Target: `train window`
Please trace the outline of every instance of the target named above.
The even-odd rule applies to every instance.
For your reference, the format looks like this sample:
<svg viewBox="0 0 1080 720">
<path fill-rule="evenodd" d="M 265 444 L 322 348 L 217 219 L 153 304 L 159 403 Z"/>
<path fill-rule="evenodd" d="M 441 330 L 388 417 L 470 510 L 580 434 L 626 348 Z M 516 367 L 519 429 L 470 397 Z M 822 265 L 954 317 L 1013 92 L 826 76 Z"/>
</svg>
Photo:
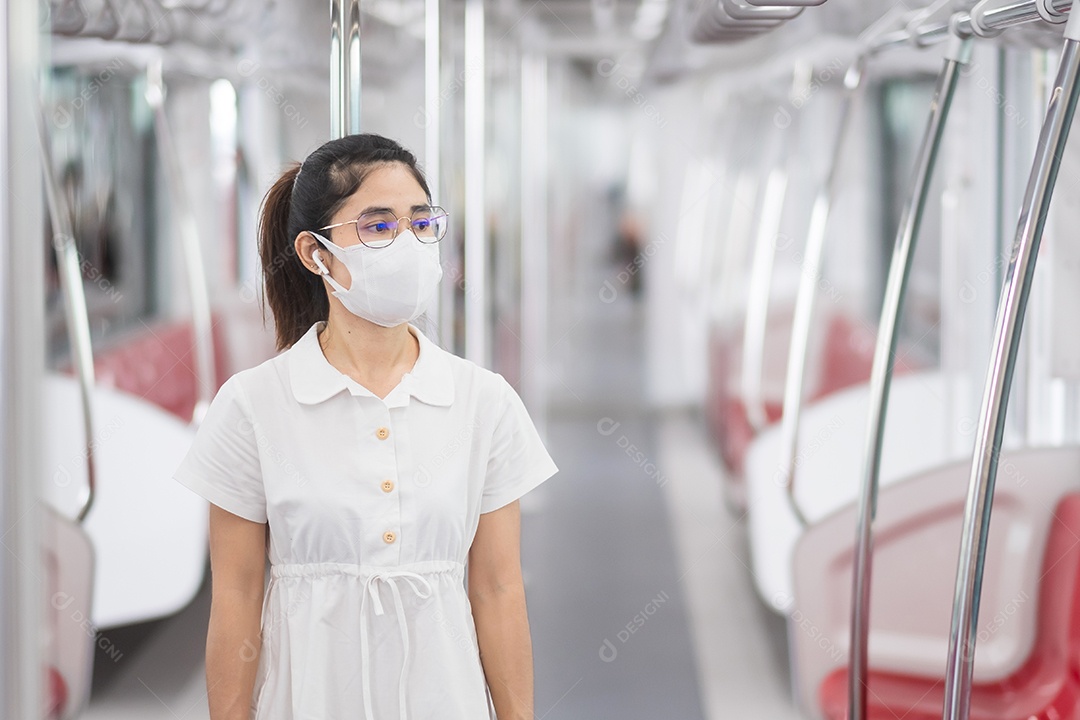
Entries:
<svg viewBox="0 0 1080 720">
<path fill-rule="evenodd" d="M 133 326 L 156 310 L 153 289 L 154 246 L 143 239 L 150 236 L 156 209 L 152 167 L 153 143 L 150 119 L 143 97 L 143 80 L 122 60 L 114 60 L 102 65 L 53 68 L 45 90 L 47 124 L 58 184 L 71 212 L 75 240 L 84 281 L 91 333 L 95 343 Z M 48 255 L 46 315 L 49 365 L 54 367 L 68 361 L 67 329 L 55 255 L 48 241 L 43 246 Z M 53 229 L 45 228 L 46 238 L 53 238 Z"/>
</svg>

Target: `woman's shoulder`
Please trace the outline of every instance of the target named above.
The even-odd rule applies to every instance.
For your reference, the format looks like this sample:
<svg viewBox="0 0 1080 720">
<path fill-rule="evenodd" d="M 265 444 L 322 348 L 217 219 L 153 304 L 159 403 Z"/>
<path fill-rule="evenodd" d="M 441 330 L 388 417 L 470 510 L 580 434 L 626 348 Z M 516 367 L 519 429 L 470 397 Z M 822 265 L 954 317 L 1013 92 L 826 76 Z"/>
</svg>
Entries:
<svg viewBox="0 0 1080 720">
<path fill-rule="evenodd" d="M 238 391 L 247 398 L 263 396 L 277 388 L 281 387 L 287 376 L 286 367 L 285 353 L 280 353 L 254 366 L 237 371 L 227 378 L 218 391 L 235 393 Z"/>
<path fill-rule="evenodd" d="M 508 381 L 502 374 L 487 368 L 473 361 L 443 350 L 445 356 L 453 374 L 456 386 L 469 389 L 479 394 L 483 399 L 488 401 L 502 398 L 507 389 L 513 392 L 513 388 Z"/>
</svg>

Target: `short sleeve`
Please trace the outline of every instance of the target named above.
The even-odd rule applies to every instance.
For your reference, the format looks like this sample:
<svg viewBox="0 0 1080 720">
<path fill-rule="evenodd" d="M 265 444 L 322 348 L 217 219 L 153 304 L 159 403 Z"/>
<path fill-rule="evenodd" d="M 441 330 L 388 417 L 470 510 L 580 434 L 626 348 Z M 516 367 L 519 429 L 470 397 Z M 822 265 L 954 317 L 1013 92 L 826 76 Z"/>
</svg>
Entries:
<svg viewBox="0 0 1080 720">
<path fill-rule="evenodd" d="M 498 509 L 516 500 L 555 474 L 558 469 L 545 447 L 522 401 L 517 393 L 502 376 L 498 375 L 502 400 L 500 404 L 499 419 L 495 427 L 481 502 L 480 513 L 486 513 Z"/>
<path fill-rule="evenodd" d="M 220 389 L 210 405 L 187 454 L 173 475 L 173 479 L 214 504 L 234 514 L 254 522 L 264 523 L 267 519 L 264 487 L 259 460 L 257 440 L 248 401 L 234 375 Z"/>
</svg>

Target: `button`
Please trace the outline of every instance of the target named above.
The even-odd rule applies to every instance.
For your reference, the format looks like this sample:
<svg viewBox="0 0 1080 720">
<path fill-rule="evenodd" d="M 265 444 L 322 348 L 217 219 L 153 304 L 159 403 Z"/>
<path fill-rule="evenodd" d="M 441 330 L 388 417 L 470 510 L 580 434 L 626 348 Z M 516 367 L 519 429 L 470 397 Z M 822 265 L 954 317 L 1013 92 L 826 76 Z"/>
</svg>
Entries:
<svg viewBox="0 0 1080 720">
<path fill-rule="evenodd" d="M 385 427 L 381 427 L 376 430 L 376 435 L 380 440 L 384 440 L 388 438 L 390 433 L 389 429 Z"/>
<path fill-rule="evenodd" d="M 383 534 L 383 539 L 385 543 L 389 544 L 393 543 L 396 539 L 396 534 L 392 531 L 388 531 Z"/>
<path fill-rule="evenodd" d="M 389 480 L 384 480 L 381 485 L 382 490 L 387 493 L 391 492 L 394 487 L 393 481 Z"/>
</svg>

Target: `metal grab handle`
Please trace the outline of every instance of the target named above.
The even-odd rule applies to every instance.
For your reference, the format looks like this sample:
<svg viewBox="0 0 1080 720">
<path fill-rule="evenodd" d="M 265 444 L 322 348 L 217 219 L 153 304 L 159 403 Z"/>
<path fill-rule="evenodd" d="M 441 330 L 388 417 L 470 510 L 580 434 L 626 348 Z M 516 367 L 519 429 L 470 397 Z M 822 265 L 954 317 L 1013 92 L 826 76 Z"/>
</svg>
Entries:
<svg viewBox="0 0 1080 720">
<path fill-rule="evenodd" d="M 966 3 L 955 0 L 936 0 L 924 8 L 915 12 L 905 28 L 911 37 L 911 42 L 918 47 L 924 47 L 931 44 L 939 39 L 943 39 L 949 35 L 948 22 L 955 13 L 961 9 L 967 9 L 975 2 L 967 2 L 965 8 L 957 7 Z M 939 28 L 939 33 L 929 33 L 930 28 Z"/>
<path fill-rule="evenodd" d="M 164 101 L 163 69 L 160 58 L 156 58 L 147 67 L 147 100 L 153 109 L 158 152 L 164 166 L 166 179 L 179 228 L 192 307 L 195 359 L 197 384 L 196 403 L 192 418 L 193 426 L 200 423 L 215 393 L 214 345 L 209 287 L 207 282 L 196 218 L 185 186 L 178 155 L 165 112 Z"/>
<path fill-rule="evenodd" d="M 781 424 L 781 461 L 785 463 L 778 479 L 785 484 L 789 505 L 797 519 L 805 526 L 808 522 L 796 499 L 797 459 L 799 429 L 808 356 L 807 352 L 816 297 L 815 286 L 820 277 L 820 267 L 823 255 L 825 235 L 836 184 L 842 146 L 856 99 L 860 93 L 867 62 L 873 56 L 886 49 L 903 46 L 910 41 L 911 30 L 952 0 L 939 0 L 936 4 L 902 17 L 890 11 L 864 31 L 859 39 L 863 48 L 845 74 L 844 81 L 846 92 L 832 149 L 832 161 L 826 181 L 814 204 L 804 253 L 804 262 L 796 303 L 785 386 L 783 412 Z M 898 37 L 897 32 L 905 37 L 891 42 L 882 42 L 882 38 Z M 893 28 L 899 21 L 906 29 L 898 31 Z"/>
<path fill-rule="evenodd" d="M 101 0 L 101 6 L 93 17 L 89 18 L 86 26 L 82 29 L 81 34 L 106 39 L 111 39 L 120 31 L 120 23 L 119 16 L 114 7 L 112 0 Z"/>
<path fill-rule="evenodd" d="M 81 4 L 75 0 L 60 0 L 60 3 L 48 3 L 52 32 L 64 35 L 77 35 L 82 31 L 87 22 L 87 14 Z"/>
<path fill-rule="evenodd" d="M 118 27 L 113 39 L 135 42 L 145 42 L 149 40 L 153 32 L 153 26 L 146 8 L 139 2 L 130 0 L 121 4 L 118 12 L 119 20 Z"/>
<path fill-rule="evenodd" d="M 808 350 L 816 292 L 832 200 L 836 193 L 841 158 L 854 107 L 863 87 L 862 81 L 867 59 L 867 54 L 860 54 L 848 69 L 844 78 L 845 92 L 831 152 L 831 163 L 824 183 L 814 201 L 804 252 L 804 260 L 795 305 L 783 400 L 781 424 L 781 480 L 785 483 L 790 507 L 802 525 L 806 525 L 807 521 L 795 498 L 795 479 L 799 426 L 808 356 Z"/>
<path fill-rule="evenodd" d="M 96 491 L 96 468 L 92 392 L 95 381 L 90 325 L 80 259 L 75 243 L 71 221 L 71 213 L 56 181 L 48 137 L 44 123 L 43 112 L 37 114 L 39 148 L 48 209 L 53 231 L 52 243 L 56 256 L 59 280 L 64 299 L 65 317 L 74 368 L 79 385 L 85 435 L 85 448 L 87 467 L 87 484 L 82 494 L 80 508 L 75 520 L 82 523 L 92 507 Z"/>
<path fill-rule="evenodd" d="M 758 6 L 748 3 L 744 4 L 738 0 L 720 0 L 720 5 L 728 15 L 737 20 L 778 20 L 785 21 L 793 18 L 802 13 L 803 8 L 798 6 Z"/>
<path fill-rule="evenodd" d="M 787 184 L 787 173 L 785 169 L 778 167 L 771 170 L 767 181 L 753 257 L 748 295 L 749 299 L 743 335 L 741 386 L 748 420 L 752 428 L 757 431 L 764 427 L 768 421 L 762 387 L 765 343 L 767 330 L 769 297 L 771 292 L 771 281 L 775 258 L 776 242 Z"/>
<path fill-rule="evenodd" d="M 934 93 L 929 117 L 918 155 L 911 193 L 903 210 L 890 265 L 870 383 L 869 413 L 864 472 L 858 503 L 855 561 L 852 589 L 852 613 L 849 676 L 849 719 L 864 720 L 867 716 L 868 645 L 872 559 L 872 524 L 876 511 L 885 423 L 899 329 L 899 320 L 915 248 L 939 148 L 958 79 L 960 67 L 970 61 L 972 39 L 953 36 L 950 41 Z"/>
<path fill-rule="evenodd" d="M 1050 101 L 1041 131 L 1021 210 L 1010 262 L 999 301 L 993 345 L 985 384 L 969 484 L 958 563 L 945 687 L 944 720 L 966 720 L 969 714 L 978 615 L 993 497 L 1009 396 L 1026 308 L 1047 213 L 1080 91 L 1080 20 L 1074 3 L 1065 31 L 1065 41 Z"/>
<path fill-rule="evenodd" d="M 806 7 L 823 5 L 828 0 L 744 0 L 747 4 L 762 7 Z"/>
<path fill-rule="evenodd" d="M 779 153 L 779 162 L 770 171 L 762 203 L 752 262 L 746 317 L 743 332 L 742 362 L 740 383 L 748 420 L 753 430 L 758 431 L 768 423 L 762 387 L 769 304 L 777 243 L 788 182 L 787 164 L 790 160 L 792 139 L 798 132 L 798 113 L 794 113 L 790 126 L 784 128 Z M 792 86 L 792 96 L 799 96 L 807 73 L 797 66 Z"/>
<path fill-rule="evenodd" d="M 1058 18 L 1069 9 L 1073 0 L 982 0 L 969 11 L 963 11 L 954 15 L 946 22 L 935 22 L 931 19 L 923 19 L 909 25 L 906 29 L 879 35 L 872 44 L 876 50 L 889 46 L 912 43 L 920 47 L 952 34 L 963 36 L 993 37 L 1010 27 L 1037 20 L 1046 15 Z"/>
</svg>

